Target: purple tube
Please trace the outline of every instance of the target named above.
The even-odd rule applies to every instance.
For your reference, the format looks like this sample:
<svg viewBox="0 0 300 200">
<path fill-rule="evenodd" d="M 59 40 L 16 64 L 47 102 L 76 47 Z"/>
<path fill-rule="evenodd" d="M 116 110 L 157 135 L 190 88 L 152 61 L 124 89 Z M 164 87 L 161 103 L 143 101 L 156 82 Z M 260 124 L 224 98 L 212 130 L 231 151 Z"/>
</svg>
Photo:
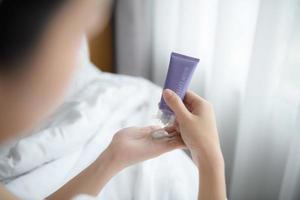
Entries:
<svg viewBox="0 0 300 200">
<path fill-rule="evenodd" d="M 199 59 L 183 55 L 176 53 L 172 53 L 171 56 L 169 67 L 166 80 L 165 82 L 164 89 L 170 89 L 173 91 L 183 100 L 191 80 L 196 67 L 198 64 L 200 60 Z M 160 120 L 161 120 L 163 124 L 168 125 L 172 124 L 174 122 L 175 118 L 173 111 L 168 107 L 163 98 L 162 96 L 159 105 L 159 110 L 161 111 L 160 116 Z"/>
</svg>

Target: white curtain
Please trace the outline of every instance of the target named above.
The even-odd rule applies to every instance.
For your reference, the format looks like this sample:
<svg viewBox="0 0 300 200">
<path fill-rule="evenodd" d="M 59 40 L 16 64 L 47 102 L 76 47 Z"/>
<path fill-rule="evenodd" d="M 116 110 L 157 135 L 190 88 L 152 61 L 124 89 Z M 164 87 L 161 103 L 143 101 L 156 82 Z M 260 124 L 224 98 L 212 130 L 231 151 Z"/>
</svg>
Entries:
<svg viewBox="0 0 300 200">
<path fill-rule="evenodd" d="M 213 103 L 215 108 L 226 165 L 227 182 L 229 197 L 234 200 L 261 200 L 293 200 L 300 199 L 300 44 L 300 0 L 146 0 L 118 0 L 116 6 L 116 26 L 117 66 L 118 72 L 148 78 L 161 86 L 166 75 L 170 54 L 173 51 L 201 58 L 201 60 L 190 87 Z"/>
</svg>

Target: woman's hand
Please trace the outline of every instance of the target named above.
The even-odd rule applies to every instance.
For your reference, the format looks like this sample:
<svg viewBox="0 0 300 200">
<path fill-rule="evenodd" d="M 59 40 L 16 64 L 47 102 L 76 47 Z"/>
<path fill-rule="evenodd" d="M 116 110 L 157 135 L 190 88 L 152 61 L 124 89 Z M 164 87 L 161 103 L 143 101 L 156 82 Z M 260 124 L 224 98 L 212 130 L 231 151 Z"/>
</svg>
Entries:
<svg viewBox="0 0 300 200">
<path fill-rule="evenodd" d="M 222 155 L 216 123 L 215 117 L 212 105 L 208 102 L 194 93 L 188 90 L 183 103 L 181 100 L 174 92 L 170 90 L 165 90 L 163 96 L 169 107 L 173 110 L 176 116 L 176 122 L 175 126 L 166 128 L 166 131 L 172 131 L 176 130 L 181 133 L 182 138 L 186 145 L 190 150 L 195 161 L 197 165 L 213 165 L 218 163 L 222 163 L 223 160 Z"/>
<path fill-rule="evenodd" d="M 179 134 L 175 131 L 169 131 L 168 135 L 163 138 L 157 139 L 153 137 L 153 132 L 164 132 L 164 130 L 154 126 L 150 126 L 148 127 L 132 127 L 123 129 L 117 132 L 107 150 L 112 156 L 114 161 L 119 168 L 124 168 L 133 164 L 153 158 L 158 156 L 162 154 L 175 149 L 182 148 L 185 146 Z"/>
<path fill-rule="evenodd" d="M 126 167 L 134 164 L 160 155 L 164 153 L 175 149 L 184 147 L 184 143 L 178 133 L 172 133 L 172 132 L 162 139 L 156 139 L 152 137 L 153 132 L 157 131 L 167 133 L 162 129 L 158 129 L 158 127 L 145 127 L 143 128 L 134 127 L 123 129 L 117 132 L 108 148 L 86 169 L 53 194 L 47 198 L 48 200 L 55 199 L 70 199 L 79 194 L 86 194 L 96 196 L 113 176 Z"/>
<path fill-rule="evenodd" d="M 221 150 L 214 112 L 211 104 L 191 91 L 188 91 L 183 102 L 181 100 L 176 94 L 170 90 L 164 90 L 163 96 L 167 104 L 174 112 L 176 116 L 176 121 L 175 126 L 164 128 L 169 132 L 179 131 L 183 140 L 192 153 L 192 157 L 199 169 L 199 179 L 200 183 L 199 194 L 199 199 L 204 200 L 224 200 L 226 197 L 225 174 L 223 156 Z"/>
</svg>

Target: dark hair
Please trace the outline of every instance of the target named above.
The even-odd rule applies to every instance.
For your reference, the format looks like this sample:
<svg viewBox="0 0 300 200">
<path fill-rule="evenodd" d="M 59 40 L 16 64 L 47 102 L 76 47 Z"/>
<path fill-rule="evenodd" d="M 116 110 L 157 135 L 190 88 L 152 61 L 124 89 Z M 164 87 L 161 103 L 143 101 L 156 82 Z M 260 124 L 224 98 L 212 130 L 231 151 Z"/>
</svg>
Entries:
<svg viewBox="0 0 300 200">
<path fill-rule="evenodd" d="M 39 39 L 42 32 L 49 19 L 56 9 L 65 0 L 0 0 L 0 71 L 12 70 L 15 62 L 18 61 L 27 56 L 29 50 L 36 44 Z"/>
</svg>

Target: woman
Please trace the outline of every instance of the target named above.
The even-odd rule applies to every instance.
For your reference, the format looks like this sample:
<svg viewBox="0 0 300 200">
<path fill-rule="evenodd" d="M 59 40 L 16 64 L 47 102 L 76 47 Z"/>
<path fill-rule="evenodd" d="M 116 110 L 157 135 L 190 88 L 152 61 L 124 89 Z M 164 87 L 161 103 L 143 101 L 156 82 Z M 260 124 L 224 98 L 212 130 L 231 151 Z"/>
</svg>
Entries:
<svg viewBox="0 0 300 200">
<path fill-rule="evenodd" d="M 101 8 L 109 2 L 93 0 L 33 0 L 29 1 L 19 0 L 1 0 L 0 5 L 0 123 L 0 143 L 4 142 L 12 138 L 20 136 L 30 130 L 53 112 L 60 103 L 75 70 L 76 57 L 82 36 L 86 33 L 93 34 L 98 26 L 104 23 L 103 16 L 96 16 L 101 13 Z M 108 148 L 99 156 L 95 162 L 53 194 L 46 199 L 70 199 L 80 194 L 97 195 L 108 181 L 121 170 L 136 163 L 155 157 L 172 150 L 186 147 L 191 151 L 193 159 L 199 170 L 199 181 L 201 182 L 199 190 L 199 199 L 225 199 L 226 194 L 225 189 L 224 162 L 220 147 L 213 111 L 210 104 L 192 92 L 188 92 L 183 103 L 176 94 L 169 90 L 165 90 L 163 95 L 167 103 L 176 115 L 177 122 L 175 126 L 164 128 L 169 133 L 169 137 L 162 139 L 152 139 L 151 134 L 158 128 L 154 127 L 133 127 L 120 130 L 114 137 Z M 1 185 L 0 192 L 1 199 L 18 199 L 16 194 L 11 194 Z"/>
</svg>

